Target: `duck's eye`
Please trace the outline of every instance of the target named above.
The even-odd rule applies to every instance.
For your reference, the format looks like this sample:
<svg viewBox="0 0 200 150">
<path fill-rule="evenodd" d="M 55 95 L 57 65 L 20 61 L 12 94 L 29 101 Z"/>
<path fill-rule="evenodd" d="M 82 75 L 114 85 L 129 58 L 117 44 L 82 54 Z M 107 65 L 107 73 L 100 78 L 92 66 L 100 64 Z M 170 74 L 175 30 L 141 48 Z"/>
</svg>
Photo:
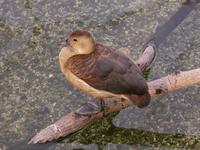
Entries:
<svg viewBox="0 0 200 150">
<path fill-rule="evenodd" d="M 77 40 L 78 39 L 74 39 L 72 40 L 76 42 Z"/>
</svg>

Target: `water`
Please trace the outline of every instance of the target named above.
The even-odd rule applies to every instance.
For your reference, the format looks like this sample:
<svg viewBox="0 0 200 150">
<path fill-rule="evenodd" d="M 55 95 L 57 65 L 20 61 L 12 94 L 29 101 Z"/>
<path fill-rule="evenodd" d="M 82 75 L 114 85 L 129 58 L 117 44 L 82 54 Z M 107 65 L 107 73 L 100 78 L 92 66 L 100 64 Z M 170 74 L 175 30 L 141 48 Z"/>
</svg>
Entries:
<svg viewBox="0 0 200 150">
<path fill-rule="evenodd" d="M 75 28 L 80 27 L 90 30 L 94 35 L 98 41 L 115 48 L 128 47 L 131 51 L 132 57 L 136 60 L 140 53 L 143 45 L 149 38 L 159 24 L 163 24 L 180 6 L 180 1 L 139 0 L 125 0 L 121 1 L 113 0 L 98 0 L 92 1 L 88 0 L 80 1 L 60 0 L 56 1 L 52 0 L 44 1 L 46 0 L 0 0 L 0 98 L 0 148 L 5 149 L 10 146 L 27 140 L 38 131 L 87 101 L 90 98 L 81 93 L 66 82 L 60 71 L 58 61 L 58 54 L 60 49 L 64 44 L 67 34 Z M 145 132 L 150 131 L 147 135 L 151 133 L 166 134 L 183 134 L 186 139 L 191 135 L 195 135 L 190 141 L 188 138 L 188 145 L 199 147 L 200 132 L 199 128 L 200 124 L 200 98 L 200 86 L 194 86 L 194 87 L 177 91 L 155 99 L 148 108 L 141 110 L 133 108 L 129 108 L 120 112 L 113 120 L 114 125 L 119 127 L 128 128 L 140 129 Z M 175 71 L 194 69 L 200 67 L 200 4 L 168 38 L 160 47 L 158 55 L 150 74 L 149 80 L 157 79 Z M 118 137 L 121 144 L 131 144 L 134 146 L 107 144 L 113 140 L 106 139 L 105 148 L 121 149 L 127 147 L 134 149 L 136 145 L 151 147 L 158 145 L 165 147 L 158 139 L 156 144 L 143 144 L 137 140 L 133 143 L 125 142 Z M 185 147 L 177 142 L 174 147 Z M 58 142 L 54 147 L 61 148 Z M 96 149 L 95 141 L 92 144 Z"/>
</svg>

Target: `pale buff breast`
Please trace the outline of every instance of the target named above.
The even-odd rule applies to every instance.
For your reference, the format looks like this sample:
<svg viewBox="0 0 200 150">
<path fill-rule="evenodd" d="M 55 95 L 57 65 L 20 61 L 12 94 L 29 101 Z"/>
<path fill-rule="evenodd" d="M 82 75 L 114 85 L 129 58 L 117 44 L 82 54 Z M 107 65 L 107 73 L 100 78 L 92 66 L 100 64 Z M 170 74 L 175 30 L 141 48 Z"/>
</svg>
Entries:
<svg viewBox="0 0 200 150">
<path fill-rule="evenodd" d="M 127 96 L 119 94 L 113 94 L 113 93 L 102 90 L 99 90 L 92 87 L 88 84 L 76 76 L 67 68 L 66 68 L 65 64 L 67 60 L 70 55 L 68 50 L 66 49 L 68 48 L 64 48 L 60 51 L 59 56 L 60 67 L 62 72 L 65 76 L 68 81 L 75 87 L 84 92 L 95 97 L 100 98 L 109 98 L 114 97 L 128 99 Z"/>
</svg>

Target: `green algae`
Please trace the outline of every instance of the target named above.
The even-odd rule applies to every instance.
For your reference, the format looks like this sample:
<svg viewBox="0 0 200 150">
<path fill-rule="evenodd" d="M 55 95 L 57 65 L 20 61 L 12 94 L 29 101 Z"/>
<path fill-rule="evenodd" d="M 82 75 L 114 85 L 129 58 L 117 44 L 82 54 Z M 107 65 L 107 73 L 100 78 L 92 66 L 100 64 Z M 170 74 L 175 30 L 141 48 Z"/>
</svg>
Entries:
<svg viewBox="0 0 200 150">
<path fill-rule="evenodd" d="M 43 25 L 37 25 L 33 27 L 33 35 L 36 36 L 40 35 L 43 31 L 43 27 L 44 29 Z"/>
<path fill-rule="evenodd" d="M 12 39 L 15 33 L 14 34 L 14 30 L 13 32 L 12 29 L 8 26 L 6 24 L 3 20 L 0 19 L 0 47 L 2 47 Z"/>
<path fill-rule="evenodd" d="M 31 1 L 29 0 L 25 0 L 24 5 L 25 8 L 28 9 L 32 9 L 31 5 Z"/>
<path fill-rule="evenodd" d="M 153 147 L 173 148 L 177 148 L 192 149 L 197 148 L 198 150 L 200 143 L 200 136 L 194 136 L 179 134 L 164 134 L 148 131 L 137 129 L 128 129 L 116 127 L 112 124 L 112 120 L 118 113 L 116 112 L 111 114 L 110 114 L 102 119 L 87 127 L 75 133 L 70 135 L 60 142 L 64 143 L 79 142 L 77 143 L 87 144 L 94 143 L 98 145 L 99 149 L 103 149 L 103 148 L 107 143 L 120 144 L 124 144 L 140 146 Z"/>
</svg>

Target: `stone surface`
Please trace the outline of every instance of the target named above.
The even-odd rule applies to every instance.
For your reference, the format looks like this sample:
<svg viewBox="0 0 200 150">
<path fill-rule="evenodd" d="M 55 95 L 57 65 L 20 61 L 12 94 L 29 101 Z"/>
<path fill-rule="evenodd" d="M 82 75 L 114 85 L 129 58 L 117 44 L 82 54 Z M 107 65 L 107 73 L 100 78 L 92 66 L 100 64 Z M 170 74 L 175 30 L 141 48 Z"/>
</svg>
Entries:
<svg viewBox="0 0 200 150">
<path fill-rule="evenodd" d="M 143 45 L 154 31 L 158 25 L 164 23 L 180 6 L 180 1 L 140 0 L 93 0 L 95 1 L 87 0 L 56 0 L 17 0 L 0 0 L 0 106 L 0 148 L 5 149 L 9 146 L 22 141 L 26 141 L 36 132 L 87 101 L 91 99 L 77 90 L 67 83 L 60 71 L 58 61 L 58 55 L 60 48 L 64 46 L 66 35 L 75 28 L 80 27 L 90 30 L 94 35 L 98 41 L 115 48 L 125 47 L 129 48 L 134 59 L 138 57 Z M 147 108 L 143 110 L 139 110 L 131 108 L 122 111 L 114 120 L 114 125 L 126 128 L 139 128 L 156 132 L 192 134 L 199 135 L 200 117 L 200 98 L 200 89 L 197 85 L 196 87 L 178 91 L 165 96 L 159 97 Z M 149 80 L 155 79 L 163 76 L 175 71 L 192 69 L 200 66 L 200 5 L 189 16 L 171 35 L 165 43 L 161 45 L 158 56 L 150 75 Z"/>
</svg>

